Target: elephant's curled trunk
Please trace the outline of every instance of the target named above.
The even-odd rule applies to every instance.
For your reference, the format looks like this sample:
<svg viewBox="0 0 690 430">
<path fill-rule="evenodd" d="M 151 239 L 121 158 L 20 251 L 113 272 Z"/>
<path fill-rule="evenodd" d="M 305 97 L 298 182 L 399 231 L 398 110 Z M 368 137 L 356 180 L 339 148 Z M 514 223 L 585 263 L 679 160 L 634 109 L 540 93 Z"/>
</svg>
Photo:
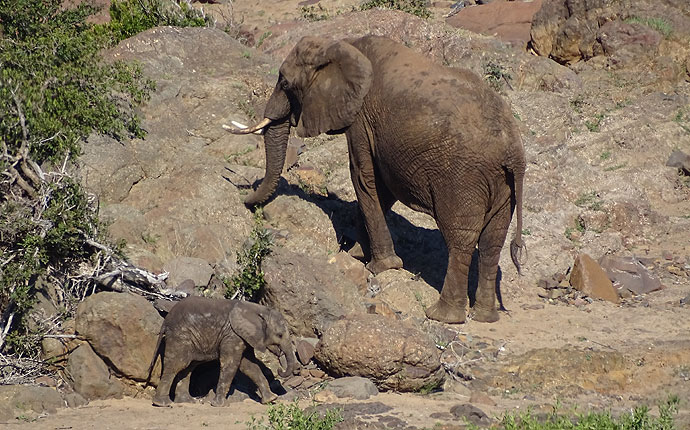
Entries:
<svg viewBox="0 0 690 430">
<path fill-rule="evenodd" d="M 285 378 L 293 375 L 293 374 L 297 368 L 297 362 L 296 357 L 294 351 L 291 347 L 283 347 L 282 350 L 285 355 L 286 359 L 286 363 L 285 370 L 278 369 L 278 373 L 280 377 Z"/>
<path fill-rule="evenodd" d="M 266 165 L 265 176 L 258 189 L 246 198 L 244 202 L 247 206 L 254 206 L 263 203 L 271 197 L 277 188 L 283 167 L 286 153 L 290 129 L 289 119 L 287 117 L 281 120 L 270 122 L 265 129 L 264 137 L 266 157 Z"/>
</svg>

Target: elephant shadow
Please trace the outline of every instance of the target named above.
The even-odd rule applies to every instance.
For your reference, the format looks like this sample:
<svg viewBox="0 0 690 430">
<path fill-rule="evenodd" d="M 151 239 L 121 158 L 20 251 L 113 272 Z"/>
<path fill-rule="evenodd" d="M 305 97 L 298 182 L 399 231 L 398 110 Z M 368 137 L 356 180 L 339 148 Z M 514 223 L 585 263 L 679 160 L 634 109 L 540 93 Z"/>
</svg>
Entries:
<svg viewBox="0 0 690 430">
<path fill-rule="evenodd" d="M 446 275 L 448 260 L 448 251 L 439 229 L 429 229 L 415 225 L 391 209 L 386 218 L 397 255 L 403 260 L 403 268 L 414 274 L 415 279 L 421 279 L 440 292 Z M 278 195 L 292 195 L 297 196 L 319 207 L 330 219 L 335 232 L 341 250 L 348 251 L 356 244 L 357 230 L 355 221 L 359 216 L 359 209 L 356 201 L 345 201 L 329 191 L 328 197 L 308 193 L 298 186 L 289 184 L 285 179 L 281 177 L 277 190 L 271 200 Z M 478 252 L 475 248 L 469 272 L 468 291 L 470 306 L 474 304 L 478 282 Z M 504 309 L 500 288 L 502 273 L 499 265 L 495 287 L 500 311 Z"/>
<path fill-rule="evenodd" d="M 190 395 L 196 398 L 204 398 L 215 391 L 220 375 L 220 364 L 218 359 L 200 364 L 192 371 L 189 388 Z M 262 400 L 257 393 L 257 386 L 251 379 L 238 370 L 231 385 L 230 395 L 237 392 L 243 393 L 253 400 L 260 402 Z M 282 395 L 287 392 L 269 369 L 259 360 L 258 363 L 272 390 L 275 394 Z"/>
</svg>

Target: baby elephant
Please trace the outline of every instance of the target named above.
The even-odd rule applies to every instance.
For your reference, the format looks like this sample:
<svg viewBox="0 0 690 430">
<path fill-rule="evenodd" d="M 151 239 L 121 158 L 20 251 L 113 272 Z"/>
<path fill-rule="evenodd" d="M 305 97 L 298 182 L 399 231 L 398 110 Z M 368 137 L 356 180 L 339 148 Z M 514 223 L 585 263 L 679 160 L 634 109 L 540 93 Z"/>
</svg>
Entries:
<svg viewBox="0 0 690 430">
<path fill-rule="evenodd" d="M 278 357 L 284 353 L 287 362 L 285 371 L 279 370 L 280 377 L 290 376 L 296 369 L 296 359 L 286 321 L 280 312 L 258 304 L 243 301 L 197 297 L 188 297 L 176 304 L 165 318 L 160 331 L 156 348 L 149 370 L 149 379 L 157 357 L 161 354 L 162 374 L 153 401 L 154 406 L 170 406 L 170 388 L 179 380 L 178 376 L 183 370 L 182 391 L 175 395 L 175 400 L 188 401 L 192 399 L 189 393 L 189 375 L 198 363 L 220 359 L 220 374 L 214 398 L 210 403 L 214 406 L 222 406 L 238 368 L 257 385 L 263 403 L 273 401 L 277 396 L 271 391 L 251 348 L 264 352 L 267 348 Z"/>
</svg>

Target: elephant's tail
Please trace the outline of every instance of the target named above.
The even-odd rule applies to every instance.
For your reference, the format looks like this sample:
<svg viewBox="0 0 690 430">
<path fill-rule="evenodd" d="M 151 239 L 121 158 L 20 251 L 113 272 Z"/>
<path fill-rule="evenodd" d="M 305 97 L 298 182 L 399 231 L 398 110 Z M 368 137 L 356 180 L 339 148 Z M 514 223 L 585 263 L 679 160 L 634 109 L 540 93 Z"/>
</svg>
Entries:
<svg viewBox="0 0 690 430">
<path fill-rule="evenodd" d="M 163 323 L 159 332 L 156 346 L 154 352 L 153 357 L 148 370 L 148 375 L 144 387 L 148 386 L 151 378 L 153 369 L 155 365 L 157 359 L 160 354 L 161 356 L 161 347 L 163 340 L 165 336 L 166 327 L 165 323 Z"/>
<path fill-rule="evenodd" d="M 513 179 L 513 195 L 511 199 L 513 204 L 514 211 L 516 215 L 516 227 L 514 236 L 510 244 L 510 250 L 511 258 L 516 268 L 519 275 L 521 275 L 521 264 L 520 262 L 523 258 L 523 251 L 525 259 L 527 258 L 527 249 L 522 237 L 522 223 L 523 219 L 522 215 L 524 170 L 525 164 L 523 158 L 519 166 L 508 166 L 508 170 L 512 173 Z"/>
</svg>

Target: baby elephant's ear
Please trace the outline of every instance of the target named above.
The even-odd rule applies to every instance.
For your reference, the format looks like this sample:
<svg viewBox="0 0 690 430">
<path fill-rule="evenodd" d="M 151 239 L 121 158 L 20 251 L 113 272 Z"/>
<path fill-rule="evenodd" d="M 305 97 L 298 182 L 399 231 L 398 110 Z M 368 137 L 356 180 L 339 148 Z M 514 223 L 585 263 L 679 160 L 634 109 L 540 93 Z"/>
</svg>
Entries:
<svg viewBox="0 0 690 430">
<path fill-rule="evenodd" d="M 233 308 L 230 313 L 230 323 L 233 331 L 243 339 L 248 344 L 257 351 L 264 352 L 266 349 L 266 333 L 267 325 L 266 320 L 268 316 L 268 310 L 262 306 L 253 303 L 245 302 L 238 302 Z"/>
</svg>

